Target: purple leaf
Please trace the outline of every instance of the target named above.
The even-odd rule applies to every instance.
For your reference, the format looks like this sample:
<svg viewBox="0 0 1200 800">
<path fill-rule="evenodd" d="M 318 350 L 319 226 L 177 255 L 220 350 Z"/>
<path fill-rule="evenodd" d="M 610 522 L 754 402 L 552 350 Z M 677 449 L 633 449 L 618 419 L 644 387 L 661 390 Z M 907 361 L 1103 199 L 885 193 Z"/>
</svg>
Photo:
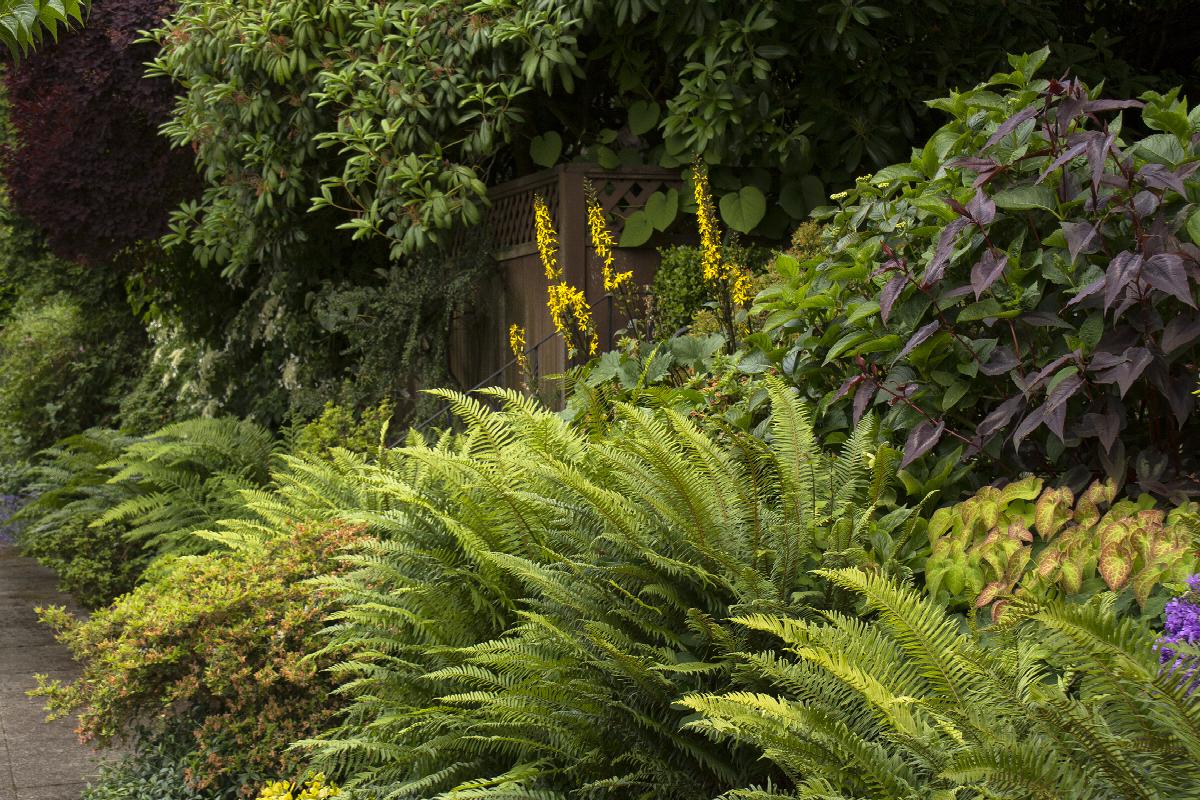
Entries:
<svg viewBox="0 0 1200 800">
<path fill-rule="evenodd" d="M 998 165 L 996 161 L 989 157 L 963 157 L 952 161 L 947 164 L 948 168 L 968 169 L 976 172 L 980 172 L 996 168 Z"/>
<path fill-rule="evenodd" d="M 990 248 L 985 250 L 979 261 L 973 266 L 971 274 L 971 286 L 974 291 L 976 299 L 1001 276 L 1007 265 L 1007 254 L 996 255 L 996 251 Z"/>
<path fill-rule="evenodd" d="M 935 252 L 922 278 L 922 286 L 927 287 L 932 286 L 941 280 L 953 250 L 956 236 L 970 223 L 965 219 L 960 217 L 948 223 L 940 235 Z"/>
<path fill-rule="evenodd" d="M 1178 427 L 1182 428 L 1194 408 L 1196 398 L 1193 393 L 1194 381 L 1187 381 L 1176 378 L 1169 381 L 1164 394 L 1176 418 Z"/>
<path fill-rule="evenodd" d="M 890 316 L 893 306 L 901 293 L 907 282 L 907 276 L 903 273 L 893 276 L 887 283 L 882 291 L 880 298 L 880 310 L 882 322 L 886 325 Z"/>
<path fill-rule="evenodd" d="M 1143 347 L 1132 347 L 1125 351 L 1120 363 L 1097 373 L 1095 380 L 1100 383 L 1117 383 L 1122 398 L 1154 359 L 1149 350 Z"/>
<path fill-rule="evenodd" d="M 1066 238 L 1072 264 L 1081 253 L 1093 253 L 1099 248 L 1100 242 L 1099 232 L 1096 225 L 1089 222 L 1062 222 L 1061 226 Z"/>
<path fill-rule="evenodd" d="M 1152 287 L 1177 298 L 1195 309 L 1196 304 L 1193 298 L 1184 261 L 1181 256 L 1175 253 L 1159 253 L 1146 260 L 1142 273 L 1143 277 Z"/>
<path fill-rule="evenodd" d="M 1085 139 L 1077 143 L 1070 147 L 1062 153 L 1048 165 L 1044 172 L 1040 175 L 1035 184 L 1039 184 L 1055 170 L 1062 166 L 1071 160 L 1083 154 L 1087 148 L 1090 140 Z"/>
<path fill-rule="evenodd" d="M 997 431 L 1005 427 L 1020 410 L 1024 403 L 1023 395 L 1017 394 L 1004 401 L 983 419 L 977 427 L 976 435 L 985 440 Z"/>
<path fill-rule="evenodd" d="M 1081 289 L 1071 300 L 1066 303 L 1066 308 L 1081 302 L 1106 287 L 1106 276 L 1102 276 Z"/>
<path fill-rule="evenodd" d="M 835 401 L 840 399 L 849 393 L 851 389 L 866 380 L 866 376 L 862 375 L 855 375 L 844 381 L 837 391 L 834 397 Z"/>
<path fill-rule="evenodd" d="M 1019 450 L 1021 444 L 1024 439 L 1038 427 L 1045 422 L 1046 413 L 1044 405 L 1031 412 L 1019 423 L 1014 432 L 1012 439 L 1014 449 Z"/>
<path fill-rule="evenodd" d="M 1137 193 L 1133 199 L 1133 207 L 1136 214 L 1141 217 L 1147 217 L 1155 211 L 1160 203 L 1160 197 L 1155 193 L 1148 190 L 1144 190 Z"/>
<path fill-rule="evenodd" d="M 1068 376 L 1061 381 L 1049 392 L 1045 405 L 1048 414 L 1063 405 L 1084 385 L 1084 381 L 1078 374 Z"/>
<path fill-rule="evenodd" d="M 1007 372 L 1017 367 L 1019 362 L 1011 346 L 1002 346 L 995 349 L 986 363 L 980 366 L 980 371 L 989 376 L 996 376 Z"/>
<path fill-rule="evenodd" d="M 877 391 L 877 389 L 873 381 L 865 380 L 858 387 L 853 402 L 853 424 L 856 426 L 863 416 L 867 408 Z"/>
<path fill-rule="evenodd" d="M 1044 411 L 1044 423 L 1049 430 L 1057 436 L 1060 441 L 1065 441 L 1064 432 L 1067 408 L 1065 404 Z"/>
<path fill-rule="evenodd" d="M 1120 416 L 1111 410 L 1103 414 L 1095 413 L 1084 414 L 1074 432 L 1082 438 L 1093 437 L 1098 439 L 1105 450 L 1110 452 L 1120 430 Z"/>
<path fill-rule="evenodd" d="M 900 468 L 904 468 L 933 448 L 941 438 L 945 430 L 945 421 L 939 421 L 936 425 L 928 420 L 924 420 L 911 431 L 904 446 L 904 455 Z"/>
<path fill-rule="evenodd" d="M 977 189 L 975 194 L 967 206 L 966 210 L 971 219 L 979 226 L 986 226 L 994 220 L 996 212 L 996 203 L 981 189 Z"/>
<path fill-rule="evenodd" d="M 1083 104 L 1082 109 L 1084 113 L 1091 113 L 1132 108 L 1141 108 L 1145 106 L 1142 101 L 1130 99 L 1121 100 L 1111 99 L 1099 99 L 1089 101 Z"/>
<path fill-rule="evenodd" d="M 1022 388 L 1027 397 L 1039 388 L 1046 379 L 1056 372 L 1069 361 L 1076 357 L 1077 353 L 1074 352 L 1061 356 L 1043 367 L 1041 370 L 1029 378 L 1027 380 Z"/>
<path fill-rule="evenodd" d="M 1015 130 L 1020 125 L 1026 121 L 1035 117 L 1039 110 L 1036 106 L 1027 106 L 1000 124 L 996 130 L 984 145 L 983 150 L 988 149 Z"/>
<path fill-rule="evenodd" d="M 1120 293 L 1136 276 L 1143 263 L 1142 255 L 1123 250 L 1113 258 L 1106 271 L 1105 297 L 1104 311 L 1107 312 Z"/>
<path fill-rule="evenodd" d="M 1166 326 L 1162 334 L 1161 349 L 1168 355 L 1188 344 L 1200 335 L 1200 316 L 1194 315 L 1190 318 L 1180 316 L 1174 317 Z"/>
<path fill-rule="evenodd" d="M 914 333 L 914 334 L 893 361 L 894 363 L 902 359 L 912 352 L 918 346 L 930 338 L 940 328 L 940 321 L 934 321 L 924 326 Z"/>
<path fill-rule="evenodd" d="M 1146 164 L 1140 169 L 1135 177 L 1149 186 L 1162 189 L 1169 189 L 1187 198 L 1186 186 L 1184 182 L 1196 169 L 1200 164 L 1193 162 L 1175 170 L 1161 164 Z"/>
<path fill-rule="evenodd" d="M 1115 142 L 1116 134 L 1112 132 L 1106 136 L 1098 135 L 1092 136 L 1089 140 L 1088 157 L 1091 173 L 1092 191 L 1098 192 L 1107 159 L 1107 155 Z"/>
</svg>

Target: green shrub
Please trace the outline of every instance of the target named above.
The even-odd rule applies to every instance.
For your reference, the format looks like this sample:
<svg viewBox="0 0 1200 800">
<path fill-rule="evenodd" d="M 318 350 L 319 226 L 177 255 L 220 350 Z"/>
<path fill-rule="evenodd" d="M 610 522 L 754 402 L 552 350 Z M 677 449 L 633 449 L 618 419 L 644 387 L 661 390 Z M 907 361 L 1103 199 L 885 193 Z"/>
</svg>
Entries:
<svg viewBox="0 0 1200 800">
<path fill-rule="evenodd" d="M 686 726 L 718 741 L 750 745 L 789 777 L 794 793 L 776 785 L 735 794 L 747 798 L 1014 798 L 1060 799 L 1192 797 L 1200 777 L 1200 703 L 1189 693 L 1194 679 L 1182 670 L 1173 675 L 1162 670 L 1153 632 L 1134 619 L 1119 620 L 1112 612 L 1112 596 L 1098 597 L 1086 605 L 1014 605 L 1012 619 L 999 629 L 966 628 L 935 601 L 888 578 L 851 569 L 823 573 L 833 583 L 860 596 L 866 620 L 836 613 L 814 621 L 772 613 L 745 613 L 737 618 L 744 629 L 777 637 L 766 648 L 743 656 L 744 670 L 757 689 L 687 697 L 681 704 L 701 716 Z"/>
<path fill-rule="evenodd" d="M 328 457 L 333 449 L 340 448 L 375 457 L 382 453 L 392 416 L 391 404 L 386 401 L 357 415 L 351 409 L 328 402 L 318 418 L 296 430 L 291 440 L 291 451 L 296 454 L 310 454 Z"/>
<path fill-rule="evenodd" d="M 134 348 L 126 337 L 116 334 L 97 316 L 88 315 L 76 300 L 60 293 L 43 302 L 19 304 L 0 333 L 0 427 L 3 437 L 0 446 L 10 457 L 31 454 L 61 438 L 110 418 L 115 406 L 115 399 L 125 382 L 124 366 L 119 363 Z"/>
<path fill-rule="evenodd" d="M 305 658 L 332 605 L 324 592 L 314 591 L 308 580 L 337 570 L 336 552 L 358 536 L 356 528 L 295 524 L 288 534 L 282 523 L 264 540 L 226 538 L 238 548 L 161 563 L 138 588 L 85 620 L 74 620 L 61 609 L 43 609 L 41 614 L 83 665 L 82 678 L 68 684 L 42 678 L 38 693 L 48 698 L 48 708 L 55 716 L 79 712 L 79 732 L 84 739 L 101 744 L 138 735 L 143 743 L 178 738 L 186 751 L 178 757 L 190 787 L 217 794 L 298 771 L 297 757 L 286 749 L 291 742 L 312 735 L 330 714 L 328 660 Z"/>
<path fill-rule="evenodd" d="M 952 117 L 908 163 L 893 165 L 858 183 L 840 209 L 828 212 L 827 257 L 779 260 L 785 280 L 760 295 L 758 308 L 769 313 L 767 327 L 782 334 L 780 367 L 819 402 L 826 429 L 846 428 L 870 408 L 886 409 L 884 428 L 906 439 L 906 461 L 926 458 L 924 470 L 947 475 L 960 456 L 982 453 L 979 469 L 990 479 L 1029 471 L 1082 488 L 1096 476 L 1110 476 L 1122 486 L 1131 476 L 1141 489 L 1161 496 L 1185 489 L 1195 472 L 1197 415 L 1193 414 L 1200 322 L 1195 303 L 1200 218 L 1197 214 L 1200 115 L 1172 94 L 1144 96 L 1145 102 L 1103 99 L 1076 80 L 1048 81 L 1033 77 L 1047 52 L 1011 59 L 1013 69 L 974 89 L 931 103 Z M 1123 110 L 1138 114 L 1148 135 L 1124 121 Z"/>
<path fill-rule="evenodd" d="M 704 280 L 700 249 L 693 246 L 678 245 L 660 250 L 660 263 L 651 286 L 652 310 L 656 336 L 660 338 L 669 338 L 682 329 L 692 326 L 696 315 L 713 299 L 711 290 Z M 723 259 L 745 267 L 756 275 L 762 273 L 771 261 L 771 252 L 765 248 L 729 243 L 723 249 Z M 704 333 L 714 332 L 705 328 Z"/>
<path fill-rule="evenodd" d="M 241 492 L 266 486 L 277 442 L 270 431 L 248 422 L 225 418 L 192 420 L 173 424 L 143 438 L 97 428 L 69 438 L 39 454 L 25 488 L 34 497 L 14 519 L 25 526 L 19 538 L 23 551 L 58 572 L 62 587 L 87 607 L 98 607 L 131 588 L 149 563 L 159 555 L 202 552 L 210 545 L 195 533 L 215 525 L 219 520 L 244 516 L 247 512 Z"/>
<path fill-rule="evenodd" d="M 102 766 L 99 773 L 83 793 L 82 800 L 228 800 L 234 800 L 232 795 L 217 796 L 212 793 L 203 793 L 189 787 L 180 762 L 187 752 L 187 748 L 175 739 L 164 737 L 152 743 L 145 743 L 116 763 Z"/>
<path fill-rule="evenodd" d="M 899 456 L 886 447 L 875 454 L 870 424 L 864 424 L 836 455 L 816 447 L 806 412 L 779 382 L 769 382 L 773 419 L 769 445 L 742 434 L 728 450 L 679 413 L 616 406 L 616 418 L 604 436 L 578 430 L 525 398 L 500 392 L 507 410 L 491 414 L 469 398 L 453 398 L 467 428 L 458 439 L 400 449 L 364 476 L 374 537 L 353 560 L 356 569 L 329 583 L 344 601 L 330 647 L 353 654 L 338 669 L 350 704 L 344 724 L 313 743 L 317 764 L 368 794 L 434 796 L 486 786 L 505 796 L 565 796 L 616 791 L 619 796 L 706 797 L 778 774 L 735 752 L 678 731 L 686 716 L 673 704 L 683 694 L 736 681 L 731 669 L 746 641 L 728 621 L 735 610 L 838 608 L 847 597 L 810 574 L 814 567 L 855 563 L 906 575 L 914 516 L 907 509 L 876 515 L 888 502 L 888 482 Z"/>
</svg>

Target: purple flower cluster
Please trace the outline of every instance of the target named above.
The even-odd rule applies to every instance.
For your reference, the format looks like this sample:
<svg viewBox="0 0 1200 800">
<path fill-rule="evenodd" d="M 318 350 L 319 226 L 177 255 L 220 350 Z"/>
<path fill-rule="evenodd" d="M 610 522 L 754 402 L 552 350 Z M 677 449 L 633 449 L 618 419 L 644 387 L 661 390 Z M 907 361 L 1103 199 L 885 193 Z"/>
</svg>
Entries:
<svg viewBox="0 0 1200 800">
<path fill-rule="evenodd" d="M 1160 663 L 1171 665 L 1164 670 L 1169 674 L 1178 676 L 1180 682 L 1188 682 L 1188 693 L 1194 691 L 1200 684 L 1200 676 L 1195 676 L 1200 665 L 1196 656 L 1188 654 L 1177 655 L 1168 645 L 1177 644 L 1200 645 L 1200 575 L 1192 575 L 1188 580 L 1189 592 L 1168 602 L 1165 611 L 1164 635 L 1158 640 Z"/>
</svg>

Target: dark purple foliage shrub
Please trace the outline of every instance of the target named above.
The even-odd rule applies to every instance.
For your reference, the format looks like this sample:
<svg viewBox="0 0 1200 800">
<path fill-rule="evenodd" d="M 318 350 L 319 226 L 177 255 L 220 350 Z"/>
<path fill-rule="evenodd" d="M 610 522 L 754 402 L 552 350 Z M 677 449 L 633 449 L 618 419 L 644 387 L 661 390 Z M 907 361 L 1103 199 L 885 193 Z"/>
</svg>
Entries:
<svg viewBox="0 0 1200 800">
<path fill-rule="evenodd" d="M 157 130 L 173 104 L 173 86 L 165 79 L 146 80 L 144 63 L 154 56 L 154 45 L 138 44 L 139 31 L 153 28 L 174 6 L 162 0 L 97 0 L 85 26 L 7 69 L 6 78 L 16 142 L 4 143 L 2 157 L 4 179 L 16 210 L 42 227 L 52 248 L 61 257 L 88 262 L 104 262 L 125 246 L 163 234 L 170 211 L 194 190 L 196 180 L 190 152 L 173 150 Z"/>
<path fill-rule="evenodd" d="M 818 400 L 828 427 L 848 426 L 872 408 L 883 412 L 885 425 L 905 445 L 905 465 L 944 477 L 962 458 L 981 455 L 989 478 L 1031 472 L 1080 484 L 1104 474 L 1157 494 L 1196 490 L 1199 419 L 1195 412 L 1200 334 L 1197 288 L 1200 283 L 1200 109 L 1189 110 L 1176 92 L 1110 101 L 1074 79 L 1040 80 L 1034 74 L 1047 54 L 1012 59 L 1012 72 L 994 76 L 990 83 L 930 104 L 954 117 L 912 159 L 860 180 L 841 208 L 829 212 L 828 256 L 780 265 L 786 280 L 760 297 L 760 306 L 773 312 L 767 326 L 782 333 L 781 368 Z"/>
</svg>

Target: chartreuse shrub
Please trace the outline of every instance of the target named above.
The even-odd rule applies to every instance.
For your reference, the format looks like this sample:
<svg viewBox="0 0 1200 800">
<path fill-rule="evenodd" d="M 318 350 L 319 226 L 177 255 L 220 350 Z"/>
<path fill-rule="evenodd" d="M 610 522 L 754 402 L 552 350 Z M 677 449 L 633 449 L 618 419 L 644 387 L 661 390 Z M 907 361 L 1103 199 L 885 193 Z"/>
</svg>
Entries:
<svg viewBox="0 0 1200 800">
<path fill-rule="evenodd" d="M 1200 702 L 1189 694 L 1191 680 L 1186 673 L 1161 670 L 1153 632 L 1135 620 L 1115 616 L 1113 595 L 1100 595 L 1084 605 L 1014 601 L 1002 624 L 983 630 L 965 626 L 936 601 L 885 576 L 851 569 L 820 573 L 826 581 L 861 598 L 860 616 L 831 612 L 809 619 L 775 613 L 744 613 L 735 620 L 748 631 L 770 634 L 773 644 L 742 655 L 742 673 L 751 685 L 745 690 L 688 696 L 681 704 L 697 714 L 685 727 L 718 741 L 750 745 L 788 777 L 786 782 L 736 792 L 742 798 L 996 798 L 1062 800 L 1195 797 L 1200 775 Z"/>
<path fill-rule="evenodd" d="M 496 392 L 505 410 L 490 413 L 471 399 L 449 395 L 466 428 L 458 439 L 401 448 L 364 474 L 373 512 L 362 516 L 371 534 L 345 574 L 323 581 L 344 603 L 332 628 L 331 650 L 348 655 L 336 668 L 349 707 L 341 725 L 309 743 L 317 765 L 368 795 L 538 797 L 597 795 L 709 798 L 752 781 L 781 777 L 742 751 L 714 745 L 681 729 L 687 714 L 674 704 L 684 694 L 725 687 L 751 638 L 729 620 L 734 613 L 805 613 L 811 607 L 852 609 L 849 595 L 810 572 L 816 567 L 861 564 L 899 576 L 910 572 L 908 542 L 917 519 L 908 509 L 888 510 L 888 483 L 899 454 L 873 444 L 873 427 L 865 421 L 838 453 L 823 452 L 814 439 L 807 411 L 778 380 L 767 383 L 773 415 L 768 442 L 740 435 L 734 448 L 722 445 L 681 413 L 616 405 L 614 423 L 603 436 L 592 436 L 519 395 Z"/>
<path fill-rule="evenodd" d="M 1167 512 L 1156 508 L 1153 497 L 1116 500 L 1117 490 L 1113 481 L 1095 482 L 1077 498 L 1068 487 L 1044 488 L 1042 479 L 1030 477 L 1001 488 L 985 487 L 965 502 L 936 510 L 927 526 L 931 552 L 925 566 L 925 587 L 930 595 L 954 608 L 991 606 L 997 617 L 1011 597 L 1058 598 L 1085 598 L 1104 591 L 1121 592 L 1128 589 L 1134 601 L 1156 619 L 1170 594 L 1160 591 L 1156 602 L 1147 607 L 1152 592 L 1166 584 L 1180 585 L 1197 570 L 1196 552 L 1200 549 L 1200 519 L 1194 503 Z"/>
<path fill-rule="evenodd" d="M 1144 490 L 1163 496 L 1191 481 L 1197 449 L 1188 445 L 1200 432 L 1193 394 L 1200 337 L 1195 287 L 1200 277 L 1200 173 L 1200 109 L 1189 109 L 1177 92 L 1145 94 L 1141 100 L 1109 99 L 1075 79 L 1047 80 L 1035 76 L 1048 53 L 1010 58 L 1012 69 L 975 88 L 930 103 L 952 118 L 910 159 L 861 180 L 826 217 L 828 254 L 804 261 L 784 257 L 778 268 L 787 278 L 759 296 L 759 309 L 770 312 L 767 327 L 783 334 L 781 369 L 815 397 L 827 428 L 847 427 L 872 408 L 882 409 L 884 428 L 905 439 L 906 464 L 926 459 L 919 471 L 957 480 L 953 466 L 960 457 L 979 454 L 988 479 L 1030 471 L 1083 488 L 1095 476 L 1134 481 Z"/>
<path fill-rule="evenodd" d="M 301 770 L 289 743 L 313 735 L 330 716 L 328 658 L 306 658 L 334 602 L 327 592 L 313 588 L 310 580 L 339 570 L 335 553 L 359 537 L 356 526 L 278 521 L 269 511 L 214 537 L 226 548 L 201 556 L 177 558 L 161 564 L 136 589 L 85 620 L 73 619 L 61 608 L 42 609 L 41 614 L 84 667 L 82 677 L 68 684 L 42 678 L 39 689 L 54 716 L 79 712 L 79 732 L 84 739 L 103 745 L 136 737 L 144 746 L 163 740 L 181 742 L 177 758 L 189 786 L 218 796 Z M 270 535 L 250 536 L 245 531 L 265 529 Z"/>
</svg>

